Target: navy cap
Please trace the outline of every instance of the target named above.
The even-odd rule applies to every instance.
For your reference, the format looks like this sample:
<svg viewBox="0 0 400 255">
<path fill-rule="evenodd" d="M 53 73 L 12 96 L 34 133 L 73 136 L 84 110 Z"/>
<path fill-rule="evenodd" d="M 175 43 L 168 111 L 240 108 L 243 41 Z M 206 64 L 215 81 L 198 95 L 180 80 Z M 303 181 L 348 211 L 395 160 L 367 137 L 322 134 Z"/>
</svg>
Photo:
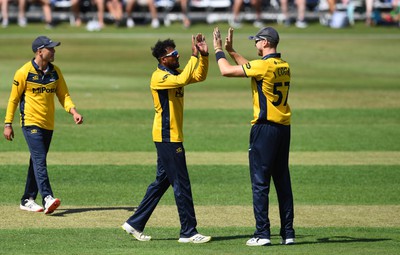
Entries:
<svg viewBox="0 0 400 255">
<path fill-rule="evenodd" d="M 273 28 L 271 27 L 263 27 L 265 28 L 260 29 L 256 35 L 254 36 L 248 36 L 249 40 L 267 40 L 273 43 L 279 44 L 279 35 L 277 31 Z"/>
<path fill-rule="evenodd" d="M 58 42 L 55 42 L 53 41 L 49 38 L 45 36 L 38 36 L 32 43 L 32 48 L 33 52 L 35 52 L 39 49 L 46 48 L 53 48 L 60 45 L 62 43 Z"/>
</svg>

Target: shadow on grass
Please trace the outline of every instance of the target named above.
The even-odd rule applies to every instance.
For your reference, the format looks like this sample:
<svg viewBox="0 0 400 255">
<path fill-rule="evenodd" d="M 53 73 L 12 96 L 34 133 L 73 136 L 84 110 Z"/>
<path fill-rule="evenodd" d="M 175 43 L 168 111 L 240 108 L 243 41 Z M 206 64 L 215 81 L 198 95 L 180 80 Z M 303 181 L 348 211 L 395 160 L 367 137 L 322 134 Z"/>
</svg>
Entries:
<svg viewBox="0 0 400 255">
<path fill-rule="evenodd" d="M 317 238 L 316 241 L 303 241 L 305 242 L 300 241 L 296 242 L 296 245 L 314 244 L 325 243 L 366 243 L 375 242 L 390 241 L 393 239 L 385 238 L 361 238 L 346 236 L 332 236 L 334 237 L 329 237 Z"/>
<path fill-rule="evenodd" d="M 338 236 L 328 237 L 318 238 L 314 241 L 300 241 L 307 236 L 301 236 L 297 235 L 296 240 L 296 246 L 299 245 L 321 244 L 326 243 L 366 243 L 375 242 L 390 241 L 393 239 L 385 238 L 359 238 L 347 236 Z M 247 235 L 236 235 L 232 236 L 217 236 L 212 238 L 212 241 L 224 241 L 229 240 L 240 239 L 251 238 L 251 236 Z M 281 238 L 277 235 L 273 235 L 271 239 L 279 238 Z"/>
<path fill-rule="evenodd" d="M 124 210 L 125 210 L 129 212 L 133 212 L 138 208 L 136 207 L 90 207 L 86 208 L 80 208 L 60 209 L 58 210 L 54 213 L 50 215 L 52 216 L 61 217 L 71 214 L 83 213 L 87 212 L 104 211 Z"/>
<path fill-rule="evenodd" d="M 389 238 L 362 238 L 347 236 L 337 236 L 316 238 L 315 240 L 305 241 L 300 241 L 304 238 L 311 238 L 311 235 L 296 235 L 296 246 L 299 245 L 325 244 L 330 243 L 343 243 L 341 244 L 350 243 L 368 243 L 388 241 L 393 241 Z M 104 211 L 125 210 L 129 212 L 134 212 L 138 207 L 90 207 L 86 208 L 74 208 L 58 210 L 50 216 L 61 217 L 71 214 L 90 212 L 100 211 Z M 251 238 L 251 235 L 233 235 L 231 236 L 213 236 L 211 240 L 216 242 L 230 240 Z M 174 240 L 177 238 L 163 238 L 161 239 L 153 239 L 156 240 Z M 281 238 L 277 235 L 273 235 L 271 237 Z"/>
<path fill-rule="evenodd" d="M 249 238 L 249 235 L 237 235 L 233 236 L 215 236 L 217 237 L 212 236 L 211 242 L 215 242 L 222 241 L 238 239 Z M 164 241 L 175 240 L 175 241 L 178 239 L 174 238 L 154 238 L 151 240 L 160 240 Z"/>
</svg>

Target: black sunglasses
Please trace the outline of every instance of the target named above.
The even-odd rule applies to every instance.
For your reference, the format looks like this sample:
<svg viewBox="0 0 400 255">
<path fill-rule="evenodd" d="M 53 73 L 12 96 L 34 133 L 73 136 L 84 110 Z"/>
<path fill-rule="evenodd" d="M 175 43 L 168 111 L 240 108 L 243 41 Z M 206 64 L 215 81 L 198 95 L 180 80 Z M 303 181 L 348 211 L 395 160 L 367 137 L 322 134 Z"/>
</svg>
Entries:
<svg viewBox="0 0 400 255">
<path fill-rule="evenodd" d="M 267 38 L 263 38 L 261 39 L 257 39 L 256 38 L 255 43 L 258 43 L 260 41 L 267 40 Z"/>
<path fill-rule="evenodd" d="M 257 39 L 256 38 L 255 43 L 256 45 L 259 41 L 266 40 L 267 40 L 267 38 L 261 37 L 260 35 L 261 39 Z"/>
</svg>

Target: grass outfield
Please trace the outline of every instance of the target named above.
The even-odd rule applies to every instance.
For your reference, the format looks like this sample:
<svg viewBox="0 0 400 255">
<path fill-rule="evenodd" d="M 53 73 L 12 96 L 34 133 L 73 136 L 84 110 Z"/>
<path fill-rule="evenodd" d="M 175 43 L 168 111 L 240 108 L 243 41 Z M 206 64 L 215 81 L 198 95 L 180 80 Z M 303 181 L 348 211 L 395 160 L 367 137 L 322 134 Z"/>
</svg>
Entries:
<svg viewBox="0 0 400 255">
<path fill-rule="evenodd" d="M 157 65 L 149 50 L 157 39 L 175 38 L 183 67 L 190 54 L 190 35 L 202 31 L 212 49 L 212 25 L 197 24 L 185 31 L 180 24 L 155 30 L 139 26 L 132 30 L 107 27 L 104 31 L 91 33 L 81 28 L 72 28 L 65 24 L 50 31 L 44 29 L 42 24 L 30 24 L 25 30 L 13 25 L 0 33 L 0 46 L 2 53 L 0 76 L 0 112 L 3 117 L 14 71 L 33 56 L 29 46 L 35 37 L 44 34 L 63 43 L 56 50 L 56 63 L 63 72 L 73 98 L 85 120 L 85 125 L 75 127 L 70 116 L 57 105 L 56 128 L 48 159 L 50 179 L 56 196 L 62 199 L 62 206 L 50 216 L 18 210 L 18 203 L 24 188 L 28 158 L 27 147 L 16 121 L 14 122 L 16 137 L 12 143 L 0 139 L 0 254 L 110 254 L 302 254 L 347 254 L 397 254 L 400 249 L 399 193 L 400 173 L 400 93 L 398 63 L 400 36 L 398 28 L 367 27 L 360 23 L 354 28 L 334 30 L 314 24 L 305 30 L 277 26 L 282 39 L 278 49 L 291 64 L 292 78 L 289 102 L 293 112 L 290 166 L 295 200 L 295 222 L 297 246 L 280 246 L 278 210 L 275 191 L 271 188 L 272 247 L 248 247 L 244 244 L 254 231 L 249 174 L 247 163 L 248 138 L 252 113 L 249 79 L 224 78 L 219 75 L 213 54 L 211 54 L 209 76 L 205 82 L 185 88 L 185 144 L 199 231 L 213 236 L 213 241 L 203 245 L 178 244 L 179 224 L 172 190 L 167 191 L 149 222 L 145 232 L 154 238 L 150 243 L 137 242 L 120 229 L 120 225 L 129 217 L 144 195 L 147 185 L 155 178 L 155 148 L 150 136 L 154 112 L 148 86 L 150 75 Z M 247 25 L 235 31 L 234 47 L 249 59 L 257 58 L 247 36 L 258 32 L 255 28 Z M 225 36 L 227 24 L 218 24 Z"/>
</svg>

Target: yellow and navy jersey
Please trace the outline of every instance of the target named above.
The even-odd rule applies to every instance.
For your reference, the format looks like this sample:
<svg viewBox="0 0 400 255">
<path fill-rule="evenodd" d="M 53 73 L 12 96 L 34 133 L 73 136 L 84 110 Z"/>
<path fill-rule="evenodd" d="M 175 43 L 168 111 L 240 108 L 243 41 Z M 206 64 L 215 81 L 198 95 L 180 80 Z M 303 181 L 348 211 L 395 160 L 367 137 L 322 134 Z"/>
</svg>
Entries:
<svg viewBox="0 0 400 255">
<path fill-rule="evenodd" d="M 35 125 L 48 130 L 54 130 L 54 116 L 55 112 L 54 95 L 56 95 L 59 101 L 66 111 L 69 112 L 71 108 L 75 107 L 72 101 L 62 74 L 58 67 L 49 63 L 47 73 L 43 73 L 32 59 L 16 71 L 8 103 L 5 120 L 5 123 L 12 123 L 14 118 L 15 111 L 19 103 L 20 115 L 20 122 L 21 126 L 28 126 Z"/>
<path fill-rule="evenodd" d="M 159 64 L 157 69 L 152 74 L 150 87 L 153 99 L 155 111 L 152 134 L 154 142 L 183 142 L 183 120 L 184 98 L 184 86 L 205 80 L 208 72 L 208 56 L 201 56 L 199 58 L 192 56 L 183 70 L 171 70 Z"/>
<path fill-rule="evenodd" d="M 290 125 L 291 110 L 288 103 L 288 99 L 290 84 L 290 68 L 288 63 L 281 59 L 280 53 L 275 53 L 264 56 L 262 59 L 250 61 L 242 66 L 246 76 L 252 78 L 251 82 L 253 102 L 253 119 L 250 123 L 253 125 L 257 123 L 264 123 L 268 121 L 284 125 Z"/>
</svg>

